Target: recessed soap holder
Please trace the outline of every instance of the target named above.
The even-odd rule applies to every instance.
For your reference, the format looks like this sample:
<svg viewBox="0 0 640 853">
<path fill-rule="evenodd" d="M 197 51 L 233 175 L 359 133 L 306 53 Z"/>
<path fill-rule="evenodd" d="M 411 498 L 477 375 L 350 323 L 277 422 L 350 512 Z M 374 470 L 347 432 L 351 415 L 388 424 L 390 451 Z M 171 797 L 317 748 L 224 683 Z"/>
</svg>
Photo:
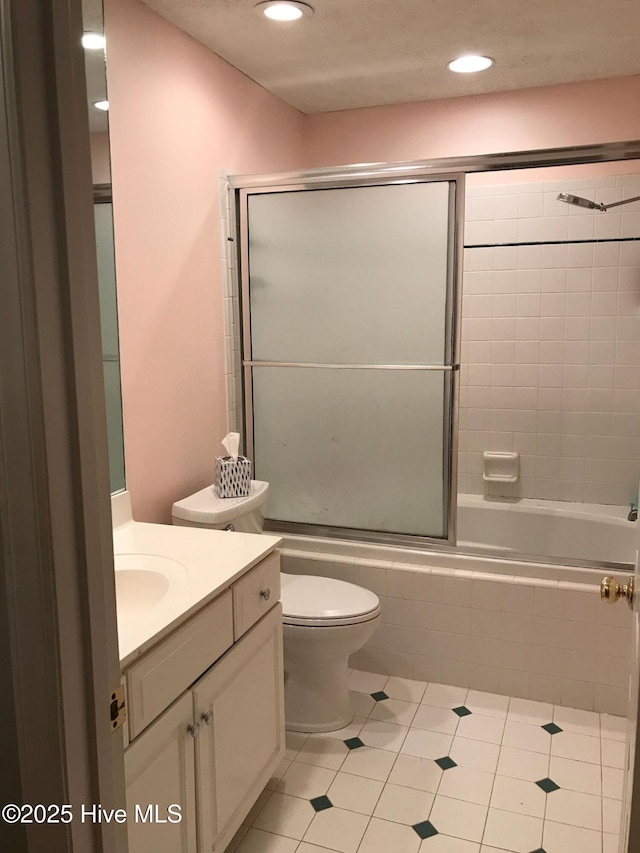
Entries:
<svg viewBox="0 0 640 853">
<path fill-rule="evenodd" d="M 518 481 L 519 477 L 519 453 L 513 452 L 503 452 L 485 451 L 483 454 L 483 480 L 487 482 L 514 483 Z"/>
</svg>

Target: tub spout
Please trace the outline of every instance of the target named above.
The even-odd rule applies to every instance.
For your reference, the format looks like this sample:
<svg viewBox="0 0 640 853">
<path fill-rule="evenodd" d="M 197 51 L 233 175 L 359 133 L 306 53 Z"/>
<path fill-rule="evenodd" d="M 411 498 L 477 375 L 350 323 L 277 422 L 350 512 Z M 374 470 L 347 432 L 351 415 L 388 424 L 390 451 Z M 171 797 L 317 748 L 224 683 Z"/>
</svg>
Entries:
<svg viewBox="0 0 640 853">
<path fill-rule="evenodd" d="M 638 508 L 636 504 L 632 503 L 630 506 L 630 510 L 627 519 L 630 521 L 637 521 L 638 513 Z"/>
</svg>

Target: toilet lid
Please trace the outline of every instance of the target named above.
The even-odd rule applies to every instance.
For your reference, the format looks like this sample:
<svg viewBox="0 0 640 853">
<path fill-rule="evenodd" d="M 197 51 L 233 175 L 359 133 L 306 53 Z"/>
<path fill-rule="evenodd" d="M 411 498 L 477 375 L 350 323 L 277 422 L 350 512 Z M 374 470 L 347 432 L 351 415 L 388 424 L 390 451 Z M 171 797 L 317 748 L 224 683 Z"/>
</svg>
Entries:
<svg viewBox="0 0 640 853">
<path fill-rule="evenodd" d="M 316 624 L 344 624 L 363 621 L 374 616 L 380 605 L 378 597 L 370 591 L 350 583 L 329 578 L 304 575 L 289 575 L 282 573 L 281 578 L 282 587 L 281 596 L 284 621 L 290 624 L 299 624 L 305 622 Z"/>
</svg>

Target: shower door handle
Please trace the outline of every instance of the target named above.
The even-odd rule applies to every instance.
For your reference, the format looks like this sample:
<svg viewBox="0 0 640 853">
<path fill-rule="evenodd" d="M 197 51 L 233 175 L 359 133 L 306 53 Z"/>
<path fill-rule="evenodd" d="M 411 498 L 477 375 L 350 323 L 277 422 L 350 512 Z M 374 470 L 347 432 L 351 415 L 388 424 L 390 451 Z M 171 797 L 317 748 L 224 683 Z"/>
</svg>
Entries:
<svg viewBox="0 0 640 853">
<path fill-rule="evenodd" d="M 632 608 L 634 599 L 635 583 L 633 575 L 630 577 L 627 584 L 620 584 L 616 578 L 607 576 L 601 581 L 600 594 L 601 599 L 607 603 L 615 604 L 621 598 L 626 598 L 628 603 L 629 608 Z"/>
</svg>

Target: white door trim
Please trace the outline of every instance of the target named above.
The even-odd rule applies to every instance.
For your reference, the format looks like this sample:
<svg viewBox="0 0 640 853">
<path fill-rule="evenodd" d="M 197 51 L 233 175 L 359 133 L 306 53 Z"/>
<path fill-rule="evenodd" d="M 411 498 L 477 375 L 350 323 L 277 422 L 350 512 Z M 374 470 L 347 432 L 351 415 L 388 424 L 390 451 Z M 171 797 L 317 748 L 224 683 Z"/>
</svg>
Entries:
<svg viewBox="0 0 640 853">
<path fill-rule="evenodd" d="M 110 732 L 109 692 L 119 683 L 107 452 L 91 178 L 80 0 L 0 0 L 0 289 L 0 673 L 2 677 L 0 708 L 3 766 L 0 781 L 1 803 L 71 803 L 75 810 L 72 824 L 10 826 L 0 821 L 0 848 L 33 853 L 77 851 L 126 852 L 126 836 L 118 825 L 83 823 L 78 812 L 82 803 L 99 803 L 105 808 L 125 806 L 122 734 Z"/>
</svg>

